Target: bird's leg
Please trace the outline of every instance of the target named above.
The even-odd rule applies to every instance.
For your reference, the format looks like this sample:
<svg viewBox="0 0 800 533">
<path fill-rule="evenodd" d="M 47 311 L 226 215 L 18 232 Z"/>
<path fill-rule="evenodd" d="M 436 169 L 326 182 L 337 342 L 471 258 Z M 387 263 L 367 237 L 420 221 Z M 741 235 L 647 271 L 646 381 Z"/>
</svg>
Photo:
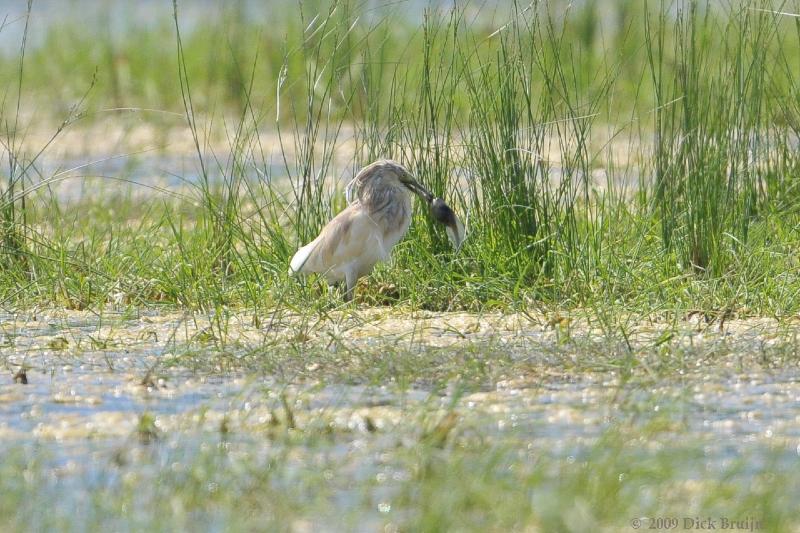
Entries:
<svg viewBox="0 0 800 533">
<path fill-rule="evenodd" d="M 354 273 L 348 272 L 345 277 L 346 277 L 346 290 L 344 296 L 344 302 L 351 302 L 353 298 L 355 289 L 357 283 L 358 277 Z"/>
</svg>

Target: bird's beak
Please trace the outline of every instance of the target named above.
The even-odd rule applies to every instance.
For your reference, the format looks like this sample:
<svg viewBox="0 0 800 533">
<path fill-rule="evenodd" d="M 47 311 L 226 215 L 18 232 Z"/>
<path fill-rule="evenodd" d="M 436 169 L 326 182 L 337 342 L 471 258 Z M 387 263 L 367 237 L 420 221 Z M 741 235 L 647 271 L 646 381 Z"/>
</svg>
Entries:
<svg viewBox="0 0 800 533">
<path fill-rule="evenodd" d="M 426 202 L 429 204 L 433 201 L 433 194 L 429 191 L 412 176 L 410 174 L 406 174 L 401 180 L 403 184 L 413 192 L 422 198 Z"/>
</svg>

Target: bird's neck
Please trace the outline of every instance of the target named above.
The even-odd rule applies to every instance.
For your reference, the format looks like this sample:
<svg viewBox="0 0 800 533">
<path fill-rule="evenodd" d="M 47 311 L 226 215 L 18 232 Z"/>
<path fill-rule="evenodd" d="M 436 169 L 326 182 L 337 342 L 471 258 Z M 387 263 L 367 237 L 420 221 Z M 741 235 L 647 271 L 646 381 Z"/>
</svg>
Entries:
<svg viewBox="0 0 800 533">
<path fill-rule="evenodd" d="M 374 221 L 380 225 L 385 230 L 392 230 L 409 225 L 411 214 L 411 198 L 407 189 L 402 186 L 389 186 L 387 187 L 365 187 L 359 195 L 359 200 Z"/>
</svg>

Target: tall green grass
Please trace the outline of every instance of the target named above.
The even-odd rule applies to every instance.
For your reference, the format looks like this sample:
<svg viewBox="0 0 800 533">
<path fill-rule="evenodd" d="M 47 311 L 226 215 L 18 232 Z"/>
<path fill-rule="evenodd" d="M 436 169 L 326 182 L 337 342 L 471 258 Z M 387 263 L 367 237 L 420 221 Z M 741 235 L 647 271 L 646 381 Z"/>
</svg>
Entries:
<svg viewBox="0 0 800 533">
<path fill-rule="evenodd" d="M 746 3 L 733 7 L 725 20 L 713 16 L 708 5 L 693 2 L 679 6 L 674 18 L 666 19 L 663 6 L 659 16 L 648 14 L 647 25 L 649 67 L 656 96 L 654 161 L 655 165 L 654 203 L 659 215 L 664 246 L 675 251 L 684 265 L 716 275 L 723 274 L 731 258 L 748 238 L 750 224 L 755 220 L 759 200 L 770 202 L 772 191 L 766 191 L 764 176 L 783 166 L 781 159 L 789 154 L 774 151 L 783 143 L 788 132 L 772 128 L 771 119 L 775 106 L 770 94 L 772 80 L 770 46 L 779 30 L 775 15 L 753 11 L 763 3 Z M 664 34 L 672 28 L 676 34 L 668 42 Z M 674 69 L 664 69 L 667 61 L 675 62 Z"/>
</svg>

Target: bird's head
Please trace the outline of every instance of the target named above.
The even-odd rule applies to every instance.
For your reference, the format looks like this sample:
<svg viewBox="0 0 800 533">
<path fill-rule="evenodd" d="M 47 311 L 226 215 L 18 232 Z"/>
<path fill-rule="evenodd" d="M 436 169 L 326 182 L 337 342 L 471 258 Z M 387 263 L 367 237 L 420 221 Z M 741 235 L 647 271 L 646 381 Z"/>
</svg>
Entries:
<svg viewBox="0 0 800 533">
<path fill-rule="evenodd" d="M 416 194 L 428 204 L 430 205 L 434 198 L 430 191 L 429 191 L 420 183 L 404 168 L 398 165 L 399 168 L 398 177 L 401 183 L 405 186 L 412 192 Z"/>
<path fill-rule="evenodd" d="M 362 169 L 348 185 L 346 192 L 348 202 L 352 202 L 357 198 L 363 202 L 365 196 L 378 192 L 388 187 L 397 186 L 398 182 L 420 197 L 428 204 L 432 203 L 433 195 L 421 184 L 400 164 L 391 160 L 379 160 Z"/>
<path fill-rule="evenodd" d="M 465 229 L 458 217 L 442 198 L 436 197 L 400 164 L 391 160 L 379 160 L 362 169 L 348 185 L 346 191 L 348 204 L 357 199 L 363 204 L 367 205 L 374 204 L 383 205 L 384 194 L 400 184 L 421 198 L 428 206 L 431 214 L 434 219 L 445 226 L 450 241 L 456 249 L 460 248 L 465 236 Z"/>
</svg>

